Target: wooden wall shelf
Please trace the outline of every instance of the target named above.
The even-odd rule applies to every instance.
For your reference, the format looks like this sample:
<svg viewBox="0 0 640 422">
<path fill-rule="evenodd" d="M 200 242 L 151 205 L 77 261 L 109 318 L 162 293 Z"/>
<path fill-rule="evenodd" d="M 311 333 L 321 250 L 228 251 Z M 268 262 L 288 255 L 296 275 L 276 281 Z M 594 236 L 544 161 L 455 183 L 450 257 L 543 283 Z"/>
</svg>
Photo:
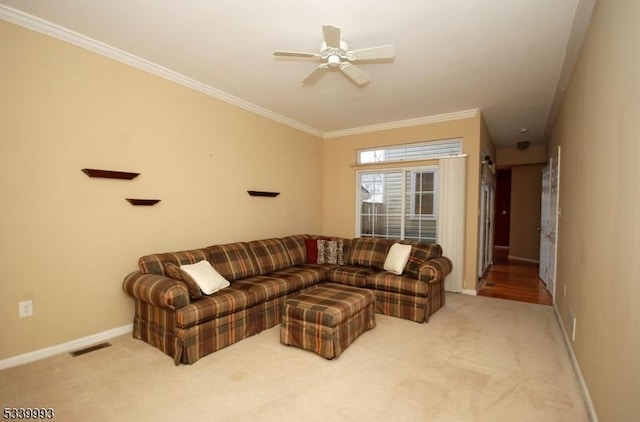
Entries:
<svg viewBox="0 0 640 422">
<path fill-rule="evenodd" d="M 277 192 L 257 191 L 251 190 L 249 190 L 247 191 L 250 196 L 270 197 L 275 197 L 279 195 L 281 193 Z"/>
<path fill-rule="evenodd" d="M 86 168 L 81 170 L 90 177 L 103 178 L 119 179 L 123 179 L 130 180 L 138 176 L 140 173 L 125 172 L 119 171 L 104 170 L 96 169 L 90 169 Z"/>
<path fill-rule="evenodd" d="M 151 206 L 161 201 L 160 199 L 147 199 L 129 198 L 125 198 L 130 204 L 138 206 Z"/>
</svg>

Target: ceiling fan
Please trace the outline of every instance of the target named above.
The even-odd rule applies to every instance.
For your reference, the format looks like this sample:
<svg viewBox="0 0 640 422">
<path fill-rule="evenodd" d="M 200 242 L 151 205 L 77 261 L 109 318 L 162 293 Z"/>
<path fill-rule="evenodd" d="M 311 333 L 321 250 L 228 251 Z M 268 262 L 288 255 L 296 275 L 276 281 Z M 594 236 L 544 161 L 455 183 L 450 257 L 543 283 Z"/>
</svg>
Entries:
<svg viewBox="0 0 640 422">
<path fill-rule="evenodd" d="M 280 57 L 300 57 L 317 59 L 325 61 L 302 80 L 303 84 L 308 85 L 315 84 L 328 70 L 338 69 L 356 84 L 362 86 L 369 82 L 369 75 L 351 63 L 357 62 L 372 61 L 391 59 L 395 58 L 395 48 L 391 45 L 386 45 L 375 47 L 353 50 L 349 50 L 347 44 L 342 38 L 340 28 L 329 25 L 322 26 L 324 41 L 321 45 L 320 53 L 291 52 L 287 51 L 275 51 L 274 55 Z"/>
</svg>

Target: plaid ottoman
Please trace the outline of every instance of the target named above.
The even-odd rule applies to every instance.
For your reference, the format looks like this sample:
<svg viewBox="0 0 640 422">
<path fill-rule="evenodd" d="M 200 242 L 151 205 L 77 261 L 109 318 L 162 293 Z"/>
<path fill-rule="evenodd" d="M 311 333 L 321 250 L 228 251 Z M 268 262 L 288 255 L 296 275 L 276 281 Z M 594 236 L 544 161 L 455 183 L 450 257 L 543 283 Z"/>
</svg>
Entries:
<svg viewBox="0 0 640 422">
<path fill-rule="evenodd" d="M 282 344 L 296 346 L 316 353 L 328 359 L 332 359 L 339 356 L 357 337 L 365 331 L 375 327 L 376 323 L 375 318 L 374 294 L 371 290 L 333 283 L 321 283 L 316 287 L 288 299 L 284 304 L 281 322 L 280 340 Z"/>
</svg>

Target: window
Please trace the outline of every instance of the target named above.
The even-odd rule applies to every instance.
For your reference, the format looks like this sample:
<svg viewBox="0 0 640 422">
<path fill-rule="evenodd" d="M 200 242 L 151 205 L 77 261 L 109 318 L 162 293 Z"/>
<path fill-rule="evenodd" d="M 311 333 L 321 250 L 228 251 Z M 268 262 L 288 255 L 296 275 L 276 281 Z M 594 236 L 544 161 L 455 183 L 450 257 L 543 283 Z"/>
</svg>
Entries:
<svg viewBox="0 0 640 422">
<path fill-rule="evenodd" d="M 394 161 L 404 161 L 434 159 L 439 157 L 457 155 L 462 153 L 462 143 L 461 139 L 447 139 L 449 140 L 432 141 L 419 143 L 399 145 L 372 149 L 357 150 L 357 164 L 367 164 Z"/>
<path fill-rule="evenodd" d="M 411 170 L 411 214 L 412 218 L 436 218 L 437 212 L 436 190 L 437 182 L 437 172 L 434 170 Z"/>
<path fill-rule="evenodd" d="M 437 238 L 436 232 L 438 205 L 438 169 L 434 166 L 428 167 L 370 171 L 363 171 L 358 173 L 359 203 L 357 220 L 359 236 L 396 239 L 408 239 L 435 242 Z"/>
</svg>

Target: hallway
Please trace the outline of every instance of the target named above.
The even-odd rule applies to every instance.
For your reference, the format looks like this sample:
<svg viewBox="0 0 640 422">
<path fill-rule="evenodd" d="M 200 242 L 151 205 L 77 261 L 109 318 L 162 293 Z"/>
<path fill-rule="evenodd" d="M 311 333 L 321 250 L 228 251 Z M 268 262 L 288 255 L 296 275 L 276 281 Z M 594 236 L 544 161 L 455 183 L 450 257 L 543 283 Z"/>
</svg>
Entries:
<svg viewBox="0 0 640 422">
<path fill-rule="evenodd" d="M 493 263 L 484 275 L 477 293 L 478 296 L 492 297 L 524 302 L 551 305 L 553 304 L 552 297 L 538 276 L 538 265 L 533 263 L 510 261 L 508 258 L 508 249 L 504 248 L 494 248 Z"/>
</svg>

